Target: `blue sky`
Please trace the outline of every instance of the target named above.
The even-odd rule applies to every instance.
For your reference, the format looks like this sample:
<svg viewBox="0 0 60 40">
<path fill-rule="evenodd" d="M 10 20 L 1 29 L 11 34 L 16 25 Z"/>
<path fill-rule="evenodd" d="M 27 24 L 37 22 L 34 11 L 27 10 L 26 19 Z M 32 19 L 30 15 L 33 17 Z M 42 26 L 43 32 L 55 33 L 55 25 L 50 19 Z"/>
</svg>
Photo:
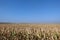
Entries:
<svg viewBox="0 0 60 40">
<path fill-rule="evenodd" d="M 13 22 L 26 23 L 42 23 L 47 22 L 49 23 L 52 22 L 50 23 L 55 22 L 60 22 L 60 0 L 0 0 L 0 22 Z"/>
</svg>

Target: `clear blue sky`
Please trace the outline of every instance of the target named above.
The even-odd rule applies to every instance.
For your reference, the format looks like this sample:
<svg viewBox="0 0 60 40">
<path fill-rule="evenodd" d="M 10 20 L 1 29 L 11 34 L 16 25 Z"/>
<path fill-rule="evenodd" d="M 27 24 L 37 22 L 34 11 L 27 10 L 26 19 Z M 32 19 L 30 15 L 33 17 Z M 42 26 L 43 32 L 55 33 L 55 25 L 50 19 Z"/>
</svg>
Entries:
<svg viewBox="0 0 60 40">
<path fill-rule="evenodd" d="M 60 0 L 0 0 L 0 22 L 14 22 L 27 23 L 35 23 L 38 22 L 36 23 L 47 22 L 60 22 Z"/>
</svg>

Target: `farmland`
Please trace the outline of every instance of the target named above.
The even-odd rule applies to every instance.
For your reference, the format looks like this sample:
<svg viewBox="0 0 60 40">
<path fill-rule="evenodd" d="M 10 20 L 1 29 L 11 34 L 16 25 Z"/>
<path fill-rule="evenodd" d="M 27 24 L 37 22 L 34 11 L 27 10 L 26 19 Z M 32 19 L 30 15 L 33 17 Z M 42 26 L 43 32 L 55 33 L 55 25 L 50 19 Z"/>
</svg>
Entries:
<svg viewBox="0 0 60 40">
<path fill-rule="evenodd" d="M 60 40 L 60 24 L 0 24 L 0 40 Z"/>
</svg>

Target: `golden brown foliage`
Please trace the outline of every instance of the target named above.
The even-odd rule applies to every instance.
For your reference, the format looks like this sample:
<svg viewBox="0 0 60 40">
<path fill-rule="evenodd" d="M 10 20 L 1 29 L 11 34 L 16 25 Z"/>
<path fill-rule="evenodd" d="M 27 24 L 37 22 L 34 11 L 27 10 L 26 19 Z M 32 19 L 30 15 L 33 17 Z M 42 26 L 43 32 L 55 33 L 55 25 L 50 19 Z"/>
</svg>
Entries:
<svg viewBox="0 0 60 40">
<path fill-rule="evenodd" d="M 60 40 L 60 24 L 0 24 L 0 40 Z"/>
</svg>

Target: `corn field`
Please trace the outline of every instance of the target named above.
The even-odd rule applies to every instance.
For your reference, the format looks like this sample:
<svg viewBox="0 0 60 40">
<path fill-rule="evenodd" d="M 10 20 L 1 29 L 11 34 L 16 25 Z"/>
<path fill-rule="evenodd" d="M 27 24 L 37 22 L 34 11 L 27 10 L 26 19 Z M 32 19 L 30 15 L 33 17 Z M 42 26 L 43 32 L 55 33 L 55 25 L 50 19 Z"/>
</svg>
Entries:
<svg viewBox="0 0 60 40">
<path fill-rule="evenodd" d="M 58 24 L 0 24 L 0 40 L 60 40 L 60 25 Z"/>
</svg>

